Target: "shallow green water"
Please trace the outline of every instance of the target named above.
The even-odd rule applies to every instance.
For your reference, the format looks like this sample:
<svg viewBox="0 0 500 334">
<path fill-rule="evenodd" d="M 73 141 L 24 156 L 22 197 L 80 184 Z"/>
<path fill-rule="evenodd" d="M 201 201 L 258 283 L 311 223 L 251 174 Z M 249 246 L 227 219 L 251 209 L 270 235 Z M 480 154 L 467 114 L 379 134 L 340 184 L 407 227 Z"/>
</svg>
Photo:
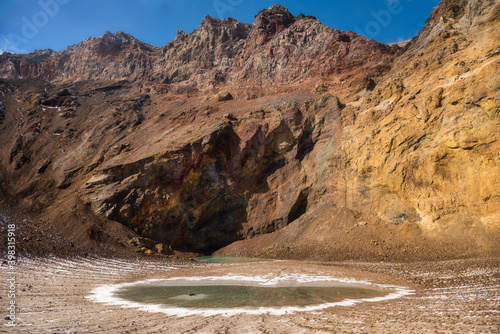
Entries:
<svg viewBox="0 0 500 334">
<path fill-rule="evenodd" d="M 196 308 L 234 308 L 283 307 L 288 306 L 301 307 L 342 301 L 348 299 L 355 299 L 381 297 L 387 295 L 389 291 L 383 291 L 369 288 L 329 282 L 289 283 L 276 286 L 269 286 L 246 282 L 220 281 L 192 282 L 194 281 L 164 281 L 125 287 L 116 292 L 116 296 L 130 301 L 149 304 L 159 304 L 171 307 Z"/>
<path fill-rule="evenodd" d="M 254 258 L 236 257 L 224 257 L 208 256 L 205 256 L 201 257 L 197 257 L 192 260 L 199 262 L 216 263 L 241 262 L 248 262 L 261 261 L 261 259 Z"/>
</svg>

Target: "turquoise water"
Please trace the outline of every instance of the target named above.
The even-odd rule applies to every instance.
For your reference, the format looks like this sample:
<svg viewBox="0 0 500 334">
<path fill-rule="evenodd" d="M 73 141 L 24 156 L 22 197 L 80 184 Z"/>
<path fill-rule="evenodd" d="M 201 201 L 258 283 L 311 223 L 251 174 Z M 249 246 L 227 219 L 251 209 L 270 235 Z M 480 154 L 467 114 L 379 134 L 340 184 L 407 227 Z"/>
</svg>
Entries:
<svg viewBox="0 0 500 334">
<path fill-rule="evenodd" d="M 338 302 L 348 299 L 359 299 L 381 297 L 385 296 L 390 292 L 377 289 L 344 283 L 322 282 L 314 282 L 300 283 L 296 281 L 276 284 L 270 286 L 248 281 L 210 280 L 202 281 L 178 280 L 143 283 L 122 288 L 115 293 L 117 297 L 134 302 L 171 307 L 214 309 L 223 308 L 248 308 L 271 307 L 284 307 L 288 306 L 299 307 L 329 303 Z"/>
<path fill-rule="evenodd" d="M 197 257 L 192 260 L 199 262 L 216 263 L 241 262 L 248 262 L 261 261 L 261 259 L 254 258 L 236 257 L 224 257 L 208 256 L 205 256 L 201 257 Z"/>
</svg>

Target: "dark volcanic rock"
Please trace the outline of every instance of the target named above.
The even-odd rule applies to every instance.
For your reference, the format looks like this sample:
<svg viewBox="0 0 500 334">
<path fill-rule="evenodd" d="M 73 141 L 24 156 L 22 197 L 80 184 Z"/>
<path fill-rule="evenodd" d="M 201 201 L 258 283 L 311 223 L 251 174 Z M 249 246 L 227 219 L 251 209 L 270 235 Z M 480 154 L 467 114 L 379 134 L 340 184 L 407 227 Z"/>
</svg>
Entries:
<svg viewBox="0 0 500 334">
<path fill-rule="evenodd" d="M 256 16 L 254 21 L 253 32 L 255 34 L 263 34 L 271 36 L 282 31 L 286 29 L 295 22 L 295 17 L 284 7 L 280 5 L 274 5 L 269 8 L 261 10 Z"/>
</svg>

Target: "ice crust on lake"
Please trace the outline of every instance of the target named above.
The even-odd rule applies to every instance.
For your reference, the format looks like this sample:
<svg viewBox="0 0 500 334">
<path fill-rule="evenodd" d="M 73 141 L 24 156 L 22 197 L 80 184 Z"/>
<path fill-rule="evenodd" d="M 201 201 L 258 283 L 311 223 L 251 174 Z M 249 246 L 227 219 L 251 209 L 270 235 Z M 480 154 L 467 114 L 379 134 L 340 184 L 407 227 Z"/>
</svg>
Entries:
<svg viewBox="0 0 500 334">
<path fill-rule="evenodd" d="M 195 315 L 206 316 L 220 315 L 229 316 L 240 314 L 251 314 L 256 315 L 261 314 L 282 315 L 295 312 L 306 312 L 319 311 L 327 308 L 339 306 L 349 307 L 364 302 L 377 302 L 400 298 L 414 293 L 414 291 L 405 287 L 390 285 L 375 284 L 351 279 L 342 279 L 324 276 L 318 276 L 286 274 L 272 277 L 231 275 L 223 276 L 206 276 L 178 277 L 162 279 L 152 279 L 129 283 L 106 285 L 95 288 L 87 298 L 95 302 L 116 305 L 126 308 L 136 308 L 143 311 L 163 313 L 172 316 L 182 317 Z M 380 297 L 353 299 L 347 299 L 340 301 L 300 307 L 295 306 L 251 308 L 247 307 L 227 308 L 194 308 L 178 307 L 159 304 L 150 304 L 135 302 L 118 297 L 116 293 L 122 289 L 140 285 L 173 285 L 177 282 L 181 284 L 186 281 L 191 282 L 195 285 L 200 284 L 208 285 L 229 284 L 246 286 L 313 286 L 327 283 L 331 286 L 359 287 L 388 290 L 387 295 Z"/>
</svg>

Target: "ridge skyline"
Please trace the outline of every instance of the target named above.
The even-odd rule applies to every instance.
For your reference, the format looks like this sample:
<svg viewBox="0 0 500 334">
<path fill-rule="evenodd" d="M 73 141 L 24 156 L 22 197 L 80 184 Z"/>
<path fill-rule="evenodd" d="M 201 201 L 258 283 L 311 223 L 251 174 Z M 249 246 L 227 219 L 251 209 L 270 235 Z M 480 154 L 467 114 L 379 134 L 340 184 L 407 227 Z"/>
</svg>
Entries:
<svg viewBox="0 0 500 334">
<path fill-rule="evenodd" d="M 118 8 L 116 15 L 109 14 L 105 21 L 99 18 L 104 15 L 105 8 L 101 13 L 87 17 L 87 22 L 80 22 L 86 15 L 85 10 L 76 8 L 77 4 L 72 2 L 62 5 L 57 4 L 63 0 L 43 0 L 38 2 L 51 5 L 46 11 L 35 2 L 34 10 L 39 10 L 33 15 L 29 13 L 21 17 L 23 9 L 9 15 L 9 7 L 6 3 L 0 4 L 0 11 L 6 16 L 0 24 L 0 53 L 24 54 L 40 50 L 50 49 L 56 51 L 64 51 L 68 46 L 75 45 L 88 38 L 97 38 L 108 31 L 123 31 L 152 46 L 161 47 L 174 39 L 178 31 L 191 32 L 197 28 L 204 17 L 211 17 L 218 20 L 232 18 L 242 23 L 252 22 L 259 9 L 272 7 L 267 0 L 265 7 L 261 0 L 250 6 L 244 2 L 237 6 L 220 8 L 219 12 L 201 5 L 199 9 L 187 11 L 170 8 L 165 12 L 160 9 L 157 14 L 146 17 L 141 4 L 137 6 L 137 17 L 125 19 L 119 12 L 124 9 Z M 288 1 L 280 1 L 279 4 L 298 17 L 299 13 L 315 16 L 323 25 L 343 31 L 352 31 L 360 35 L 388 44 L 409 40 L 417 34 L 431 10 L 440 1 L 434 0 L 417 6 L 422 13 L 414 16 L 416 10 L 409 7 L 416 5 L 408 0 L 389 1 L 381 0 L 363 9 L 344 6 L 343 10 L 339 10 L 338 3 L 328 5 L 326 10 L 320 10 L 323 5 L 314 3 L 297 5 Z M 71 11 L 77 12 L 83 18 L 71 16 Z M 386 37 L 397 32 L 400 36 Z M 47 16 L 46 22 L 37 22 Z M 162 13 L 162 21 L 156 17 Z M 50 7 L 55 2 L 57 6 Z M 213 4 L 222 2 L 217 0 Z M 415 20 L 420 21 L 416 25 Z M 169 21 L 168 25 L 163 21 Z"/>
</svg>

